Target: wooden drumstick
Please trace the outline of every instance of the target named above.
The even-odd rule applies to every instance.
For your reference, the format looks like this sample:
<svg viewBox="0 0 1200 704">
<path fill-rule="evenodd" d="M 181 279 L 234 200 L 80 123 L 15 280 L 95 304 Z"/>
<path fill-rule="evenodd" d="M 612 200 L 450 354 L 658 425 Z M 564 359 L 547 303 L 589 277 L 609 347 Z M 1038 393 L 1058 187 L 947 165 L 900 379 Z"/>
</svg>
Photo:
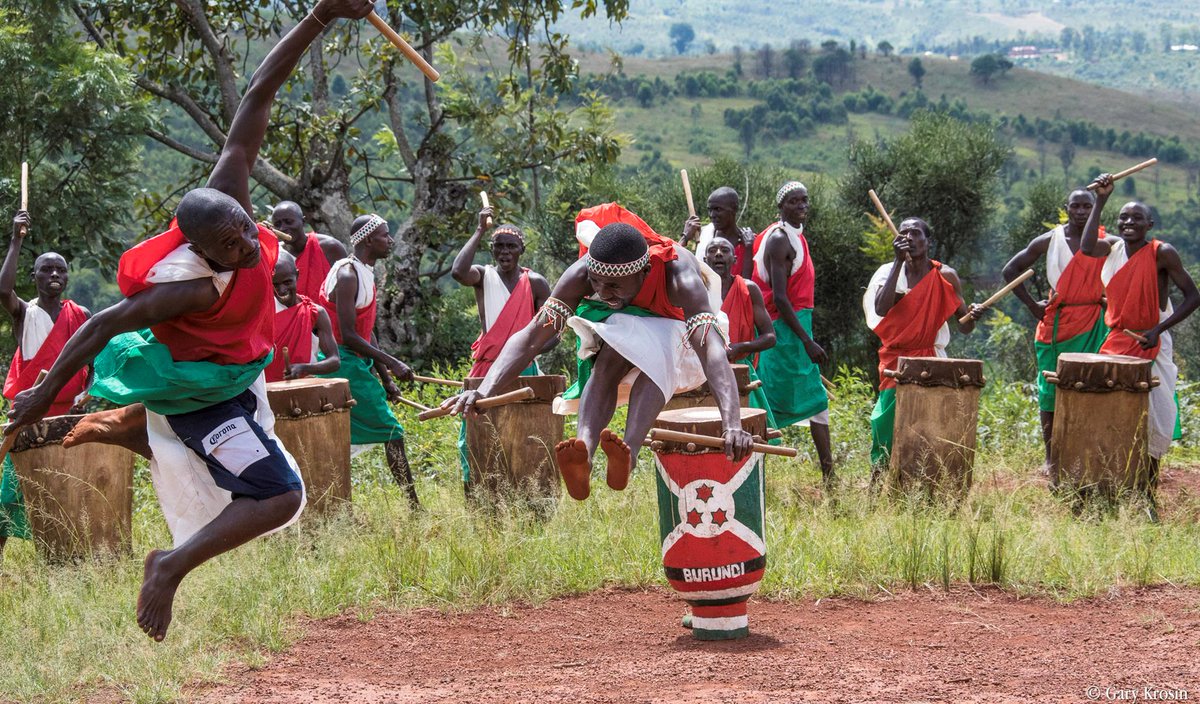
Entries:
<svg viewBox="0 0 1200 704">
<path fill-rule="evenodd" d="M 1157 163 L 1157 158 L 1152 158 L 1112 175 L 1112 179 L 1114 182 L 1132 174 L 1147 168 Z M 1097 186 L 1094 182 L 1086 187 L 1089 190 L 1095 190 Z"/>
<path fill-rule="evenodd" d="M 1035 274 L 1032 269 L 1028 269 L 979 305 L 980 309 L 987 309 L 1014 289 Z M 971 319 L 969 314 L 959 318 L 960 324 L 965 324 Z"/>
<path fill-rule="evenodd" d="M 398 49 L 403 53 L 408 60 L 418 67 L 425 76 L 432 82 L 437 82 L 441 74 L 431 65 L 407 42 L 397 33 L 373 10 L 367 17 L 368 21 Z"/>
<path fill-rule="evenodd" d="M 1123 329 L 1123 333 L 1134 339 L 1140 343 L 1147 343 L 1147 338 L 1140 334 L 1132 330 L 1128 329 Z"/>
<path fill-rule="evenodd" d="M 6 459 L 14 444 L 21 426 L 11 423 L 3 426 L 4 438 L 3 442 L 0 446 L 0 464 Z M 43 369 L 38 374 L 33 386 L 37 386 L 41 384 L 47 375 L 47 370 Z"/>
<path fill-rule="evenodd" d="M 484 208 L 489 208 L 491 207 L 486 191 L 481 191 L 479 195 Z M 493 227 L 493 218 L 489 215 L 484 225 L 488 228 Z"/>
<path fill-rule="evenodd" d="M 22 162 L 21 167 L 20 200 L 20 210 L 28 211 L 28 178 L 29 170 L 27 162 Z M 20 229 L 22 238 L 27 234 L 27 225 L 22 225 Z"/>
<path fill-rule="evenodd" d="M 689 177 L 686 169 L 681 169 L 680 173 L 689 214 L 690 217 L 695 217 L 696 213 Z"/>
<path fill-rule="evenodd" d="M 283 346 L 281 351 L 282 353 L 283 365 L 285 374 L 290 367 L 289 351 L 287 347 Z"/>
<path fill-rule="evenodd" d="M 869 189 L 868 194 L 874 205 L 895 238 L 900 236 L 898 229 L 892 220 L 888 212 L 882 203 L 877 194 L 873 189 Z M 911 255 L 907 253 L 905 255 L 906 261 L 911 261 Z"/>
<path fill-rule="evenodd" d="M 820 379 L 826 388 L 827 397 L 831 400 L 836 400 L 835 394 L 833 393 L 834 387 L 833 383 L 828 379 L 822 375 L 820 375 Z"/>
<path fill-rule="evenodd" d="M 266 228 L 278 239 L 283 242 L 292 242 L 293 238 L 289 235 L 275 228 L 265 221 L 261 221 L 257 224 Z"/>
<path fill-rule="evenodd" d="M 432 410 L 431 408 L 411 400 L 405 398 L 401 396 L 402 397 L 397 397 L 398 402 L 422 412 L 427 412 Z"/>
<path fill-rule="evenodd" d="M 481 399 L 474 404 L 476 408 L 484 410 L 533 398 L 536 394 L 532 388 L 526 387 L 500 395 Z M 446 416 L 451 414 L 452 408 L 439 407 L 418 414 L 418 419 L 422 421 Z"/>
<path fill-rule="evenodd" d="M 724 438 L 682 432 L 657 428 L 650 430 L 650 440 L 658 440 L 693 444 L 697 446 L 716 448 L 725 448 L 725 442 Z M 755 442 L 753 446 L 753 451 L 767 454 L 790 457 L 795 457 L 798 453 L 796 449 Z"/>
<path fill-rule="evenodd" d="M 418 382 L 444 385 L 449 386 L 460 387 L 460 388 L 464 386 L 463 382 L 426 376 L 414 375 L 413 380 Z"/>
</svg>

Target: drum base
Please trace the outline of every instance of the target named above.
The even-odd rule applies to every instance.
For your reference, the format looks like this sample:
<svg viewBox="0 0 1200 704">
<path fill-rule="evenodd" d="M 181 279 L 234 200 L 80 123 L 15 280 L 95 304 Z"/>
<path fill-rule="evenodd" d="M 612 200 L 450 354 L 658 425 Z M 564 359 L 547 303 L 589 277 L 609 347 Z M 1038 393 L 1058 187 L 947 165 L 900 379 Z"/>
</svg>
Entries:
<svg viewBox="0 0 1200 704">
<path fill-rule="evenodd" d="M 711 641 L 740 639 L 749 636 L 747 599 L 723 605 L 710 605 L 692 604 L 692 613 L 685 621 L 685 626 L 691 629 L 694 637 L 698 640 Z"/>
</svg>

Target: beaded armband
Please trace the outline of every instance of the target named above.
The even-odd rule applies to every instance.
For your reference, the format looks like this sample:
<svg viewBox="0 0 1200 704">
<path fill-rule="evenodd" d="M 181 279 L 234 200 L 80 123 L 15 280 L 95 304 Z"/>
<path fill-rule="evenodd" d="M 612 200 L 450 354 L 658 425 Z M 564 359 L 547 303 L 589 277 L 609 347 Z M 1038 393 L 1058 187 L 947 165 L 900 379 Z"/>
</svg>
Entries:
<svg viewBox="0 0 1200 704">
<path fill-rule="evenodd" d="M 684 340 L 685 346 L 690 346 L 690 341 L 692 333 L 698 329 L 702 330 L 701 346 L 705 343 L 709 329 L 715 329 L 718 333 L 724 342 L 726 339 L 724 333 L 720 328 L 718 319 L 716 315 L 712 313 L 705 312 L 690 317 L 685 320 L 686 327 Z"/>
<path fill-rule="evenodd" d="M 560 333 L 565 329 L 568 319 L 574 315 L 574 311 L 562 301 L 553 297 L 548 297 L 542 307 L 540 312 L 545 316 L 546 320 L 542 327 L 553 327 L 556 332 Z"/>
</svg>

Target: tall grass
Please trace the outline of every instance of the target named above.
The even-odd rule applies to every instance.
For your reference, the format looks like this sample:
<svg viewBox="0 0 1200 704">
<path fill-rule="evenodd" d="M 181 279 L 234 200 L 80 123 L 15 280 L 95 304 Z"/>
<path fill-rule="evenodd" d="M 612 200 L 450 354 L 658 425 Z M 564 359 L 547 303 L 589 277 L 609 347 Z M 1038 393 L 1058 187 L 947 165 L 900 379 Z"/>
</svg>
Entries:
<svg viewBox="0 0 1200 704">
<path fill-rule="evenodd" d="M 204 565 L 184 581 L 167 641 L 154 645 L 136 628 L 133 613 L 145 550 L 170 544 L 144 468 L 137 475 L 134 523 L 135 555 L 71 566 L 46 566 L 25 541 L 11 542 L 0 575 L 0 700 L 59 701 L 82 699 L 100 689 L 137 702 L 180 699 L 187 684 L 217 679 L 231 660 L 258 665 L 303 634 L 303 620 L 350 611 L 367 623 L 378 610 L 426 607 L 451 611 L 518 601 L 535 603 L 610 585 L 640 588 L 663 584 L 649 456 L 625 492 L 611 492 L 599 481 L 587 502 L 565 501 L 547 522 L 516 512 L 487 517 L 466 508 L 452 449 L 457 426 L 448 420 L 419 425 L 405 417 L 425 512 L 412 513 L 393 484 L 378 449 L 355 459 L 353 511 L 260 540 Z M 871 501 L 866 492 L 866 414 L 871 406 L 870 389 L 857 376 L 841 373 L 832 429 L 844 484 L 835 502 L 822 497 L 814 461 L 768 460 L 767 534 L 769 561 L 761 596 L 772 599 L 845 595 L 869 599 L 899 589 L 946 590 L 959 583 L 996 585 L 1012 592 L 1069 600 L 1121 588 L 1163 583 L 1200 586 L 1200 529 L 1190 519 L 1200 511 L 1200 498 L 1183 496 L 1156 526 L 1131 507 L 1080 519 L 1032 479 L 1041 455 L 1035 431 L 1012 413 L 1033 414 L 1031 404 L 1009 404 L 1004 387 L 986 393 L 981 423 L 996 428 L 982 444 L 972 495 L 956 512 L 895 498 Z M 786 439 L 811 454 L 807 431 L 791 429 Z"/>
</svg>

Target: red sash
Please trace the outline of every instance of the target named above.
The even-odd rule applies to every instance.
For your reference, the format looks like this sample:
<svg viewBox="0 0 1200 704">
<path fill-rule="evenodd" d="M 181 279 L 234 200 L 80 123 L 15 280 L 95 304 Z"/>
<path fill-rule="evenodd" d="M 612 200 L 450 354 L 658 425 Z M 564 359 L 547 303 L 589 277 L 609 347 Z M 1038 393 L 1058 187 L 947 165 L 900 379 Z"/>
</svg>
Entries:
<svg viewBox="0 0 1200 704">
<path fill-rule="evenodd" d="M 789 277 L 786 288 L 793 312 L 814 307 L 815 270 L 806 238 L 802 233 L 799 238 L 803 251 L 803 260 L 799 268 Z M 780 316 L 774 304 L 772 287 L 760 276 L 756 266 L 752 273 L 752 280 L 758 285 L 762 292 L 766 309 L 772 320 L 777 320 Z M 765 240 L 766 236 L 781 225 L 777 222 L 768 227 L 756 237 L 752 256 L 756 256 Z"/>
<path fill-rule="evenodd" d="M 306 296 L 300 295 L 297 304 L 275 313 L 274 324 L 275 328 L 274 349 L 274 357 L 271 363 L 264 371 L 267 382 L 283 380 L 285 371 L 283 349 L 287 348 L 289 361 L 299 363 L 307 363 L 314 359 L 313 340 L 313 333 L 320 308 Z"/>
<path fill-rule="evenodd" d="M 666 287 L 666 264 L 678 258 L 673 240 L 659 235 L 639 217 L 615 203 L 608 203 L 582 210 L 577 214 L 576 223 L 589 220 L 601 227 L 618 222 L 628 223 L 638 229 L 645 239 L 650 251 L 650 269 L 639 291 L 629 305 L 644 308 L 662 317 L 683 321 L 685 317 L 683 311 L 670 303 Z M 587 253 L 587 247 L 580 243 L 580 257 Z"/>
<path fill-rule="evenodd" d="M 11 400 L 19 393 L 33 387 L 40 371 L 49 369 L 57 359 L 69 339 L 87 320 L 84 310 L 71 300 L 63 300 L 59 316 L 36 354 L 28 360 L 22 359 L 20 344 L 14 354 L 3 388 L 3 396 Z M 84 367 L 75 374 L 59 392 L 47 415 L 54 416 L 67 414 L 77 396 L 86 389 L 88 367 Z"/>
<path fill-rule="evenodd" d="M 898 358 L 902 356 L 936 356 L 934 344 L 941 327 L 957 309 L 959 300 L 952 284 L 940 274 L 941 263 L 930 260 L 934 268 L 918 284 L 890 309 L 882 321 L 874 330 L 884 344 L 878 349 L 879 362 L 880 390 L 896 387 L 896 382 L 882 373 L 886 369 L 895 369 Z"/>
<path fill-rule="evenodd" d="M 1060 276 L 1057 287 L 1051 296 L 1043 318 L 1037 325 L 1036 340 L 1044 345 L 1063 341 L 1087 332 L 1094 327 L 1102 311 L 1101 300 L 1105 290 L 1100 274 L 1106 259 L 1088 256 L 1076 251 Z M 1054 333 L 1056 315 L 1057 319 L 1057 340 Z M 1099 237 L 1104 238 L 1103 227 Z"/>
<path fill-rule="evenodd" d="M 297 287 L 298 293 L 314 301 L 319 300 L 321 290 L 331 266 L 322 249 L 315 233 L 308 233 L 305 248 L 296 258 L 296 263 L 298 272 Z"/>
<path fill-rule="evenodd" d="M 1108 300 L 1106 323 L 1111 330 L 1100 350 L 1101 354 L 1115 354 L 1136 356 L 1145 359 L 1153 359 L 1158 355 L 1159 345 L 1149 350 L 1143 349 L 1138 342 L 1124 333 L 1124 328 L 1141 333 L 1159 324 L 1160 308 L 1157 257 L 1160 240 L 1151 240 L 1128 259 L 1109 282 L 1106 289 Z"/>
<path fill-rule="evenodd" d="M 472 345 L 472 357 L 475 361 L 469 373 L 473 377 L 481 377 L 485 375 L 498 356 L 507 340 L 527 325 L 535 317 L 534 302 L 528 269 L 524 268 L 516 286 L 491 327 L 482 333 Z"/>
<path fill-rule="evenodd" d="M 204 312 L 178 316 L 151 328 L 156 339 L 168 347 L 175 361 L 205 361 L 221 364 L 246 364 L 262 358 L 272 348 L 274 323 L 272 278 L 280 244 L 268 228 L 258 226 L 258 235 L 261 251 L 260 263 L 251 268 L 234 270 L 228 285 L 215 304 Z M 118 285 L 127 298 L 152 286 L 145 278 L 157 263 L 188 240 L 173 221 L 170 229 L 131 248 L 121 258 L 118 269 Z"/>
<path fill-rule="evenodd" d="M 743 277 L 734 274 L 730 288 L 722 303 L 721 309 L 728 317 L 730 338 L 729 342 L 733 344 L 752 341 L 756 338 L 756 331 L 754 322 L 753 305 L 746 281 Z"/>
<path fill-rule="evenodd" d="M 377 312 L 377 287 L 373 287 L 371 303 L 362 308 L 356 308 L 355 331 L 363 339 L 369 342 L 373 331 Z M 339 345 L 344 343 L 337 317 L 336 304 L 326 296 L 322 287 L 318 302 L 325 308 L 331 319 L 335 339 Z M 363 286 L 361 279 L 357 285 Z"/>
</svg>

